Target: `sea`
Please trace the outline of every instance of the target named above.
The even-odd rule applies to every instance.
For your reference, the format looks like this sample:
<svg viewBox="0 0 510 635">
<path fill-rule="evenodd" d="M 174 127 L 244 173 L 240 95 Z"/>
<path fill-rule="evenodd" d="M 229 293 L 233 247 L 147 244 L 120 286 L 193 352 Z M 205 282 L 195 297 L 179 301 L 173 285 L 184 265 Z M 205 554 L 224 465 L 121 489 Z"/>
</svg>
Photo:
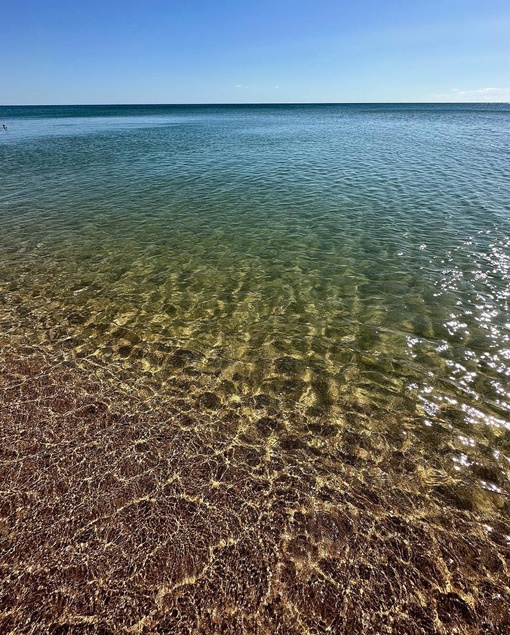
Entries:
<svg viewBox="0 0 510 635">
<path fill-rule="evenodd" d="M 276 632 L 274 615 L 295 632 L 368 632 L 398 632 L 416 632 L 492 632 L 504 632 L 504 611 L 489 607 L 508 591 L 510 426 L 510 104 L 285 104 L 265 105 L 0 106 L 0 204 L 0 346 L 9 412 L 18 414 L 3 430 L 18 440 L 15 450 L 28 471 L 18 485 L 20 492 L 38 469 L 33 458 L 42 451 L 78 453 L 59 425 L 73 414 L 75 427 L 84 422 L 74 401 L 107 404 L 98 419 L 117 413 L 94 439 L 96 450 L 121 419 L 137 438 L 117 452 L 104 441 L 109 459 L 97 473 L 80 476 L 106 483 L 107 470 L 140 445 L 169 465 L 163 440 L 148 433 L 164 423 L 167 434 L 183 434 L 179 452 L 189 460 L 188 467 L 174 467 L 184 500 L 198 509 L 180 519 L 197 538 L 195 564 L 155 584 L 154 624 L 163 623 L 162 598 L 174 585 L 200 587 L 200 600 L 180 608 L 181 619 L 199 632 L 218 632 L 228 614 L 240 632 Z M 258 528 L 249 545 L 268 545 L 267 557 L 245 556 L 262 590 L 256 597 L 224 587 L 225 606 L 216 603 L 210 622 L 202 621 L 211 588 L 242 573 L 209 576 L 219 551 L 242 569 L 244 560 L 235 550 L 251 527 Z M 273 534 L 262 514 L 230 526 L 224 519 L 250 501 L 271 509 L 279 532 Z M 223 461 L 215 474 L 194 473 L 201 492 L 192 492 L 182 472 L 206 456 Z M 386 587 L 377 586 L 369 559 L 358 562 L 371 548 L 377 559 L 388 549 Z M 161 501 L 163 483 L 172 481 L 166 472 L 146 492 L 140 484 L 130 500 Z M 37 450 L 20 445 L 22 431 L 34 425 L 46 439 Z M 368 610 L 349 613 L 349 604 L 365 583 Z M 249 486 L 243 499 L 229 470 L 237 465 Z M 96 607 L 97 624 L 129 618 L 108 616 L 113 604 Z M 339 555 L 352 566 L 349 575 L 322 563 Z M 420 588 L 399 583 L 409 572 L 427 579 Z M 139 593 L 133 601 L 133 624 L 145 615 Z M 47 544 L 49 536 L 34 519 L 34 540 Z M 20 616 L 33 609 L 20 596 L 12 602 Z M 224 478 L 231 498 L 212 501 Z M 24 497 L 24 508 L 32 519 L 41 507 Z M 127 529 L 150 521 L 139 515 L 121 525 Z M 70 489 L 56 493 L 63 515 Z M 209 537 L 211 517 L 226 535 Z M 260 612 L 266 597 L 272 597 L 272 614 Z M 412 559 L 419 551 L 431 554 L 427 564 Z M 448 554 L 447 535 L 461 542 Z M 119 471 L 116 485 L 135 476 Z M 327 599 L 334 582 L 339 604 Z M 55 402 L 56 394 L 72 400 L 64 407 Z M 108 517 L 103 510 L 81 524 Z M 199 523 L 201 505 L 210 510 Z M 160 548 L 163 531 L 152 536 Z M 19 388 L 32 382 L 30 396 Z M 424 534 L 409 535 L 411 525 Z M 83 449 L 84 462 L 95 460 Z"/>
</svg>

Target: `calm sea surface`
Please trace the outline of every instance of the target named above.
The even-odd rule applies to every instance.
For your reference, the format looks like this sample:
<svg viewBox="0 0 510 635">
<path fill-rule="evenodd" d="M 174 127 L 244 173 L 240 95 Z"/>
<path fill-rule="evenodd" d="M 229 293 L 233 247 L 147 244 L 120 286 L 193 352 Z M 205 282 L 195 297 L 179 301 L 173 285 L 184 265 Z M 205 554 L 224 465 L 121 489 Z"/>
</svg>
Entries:
<svg viewBox="0 0 510 635">
<path fill-rule="evenodd" d="M 4 107 L 0 113 L 9 130 L 1 136 L 0 242 L 3 336 L 34 324 L 34 340 L 48 340 L 44 319 L 50 329 L 74 317 L 76 343 L 109 363 L 129 364 L 152 343 L 194 352 L 195 366 L 217 368 L 233 394 L 263 393 L 301 408 L 333 408 L 347 395 L 388 408 L 403 408 L 420 415 L 424 423 L 452 419 L 500 431 L 509 430 L 510 394 L 510 173 L 510 105 L 327 105 L 323 106 L 113 107 Z M 6 314 L 24 312 L 24 324 Z M 165 358 L 148 371 L 164 370 Z M 121 337 L 128 331 L 132 349 Z"/>
<path fill-rule="evenodd" d="M 346 397 L 419 414 L 424 424 L 469 422 L 468 437 L 485 428 L 508 435 L 510 406 L 510 105 L 300 105 L 286 106 L 10 107 L 0 113 L 9 130 L 1 136 L 0 242 L 3 338 L 33 326 L 33 341 L 52 340 L 49 330 L 70 321 L 77 346 L 114 365 L 142 359 L 152 343 L 169 353 L 184 349 L 181 366 L 194 365 L 197 370 L 220 370 L 226 398 L 259 393 L 301 409 L 331 410 Z M 147 372 L 171 372 L 164 359 L 146 358 Z"/>
<path fill-rule="evenodd" d="M 86 369 L 100 369 L 120 378 L 132 393 L 171 394 L 184 412 L 234 411 L 244 417 L 246 435 L 253 425 L 276 453 L 287 432 L 311 463 L 336 446 L 346 429 L 358 439 L 334 460 L 373 461 L 398 437 L 424 487 L 436 488 L 454 505 L 501 520 L 508 509 L 510 435 L 510 104 L 416 105 L 145 106 L 1 107 L 0 121 L 9 127 L 0 134 L 0 344 L 4 352 L 31 351 L 60 355 Z M 510 542 L 504 523 L 498 528 L 499 545 Z M 464 488 L 448 498 L 452 482 Z M 403 443 L 400 433 L 417 442 Z"/>
</svg>

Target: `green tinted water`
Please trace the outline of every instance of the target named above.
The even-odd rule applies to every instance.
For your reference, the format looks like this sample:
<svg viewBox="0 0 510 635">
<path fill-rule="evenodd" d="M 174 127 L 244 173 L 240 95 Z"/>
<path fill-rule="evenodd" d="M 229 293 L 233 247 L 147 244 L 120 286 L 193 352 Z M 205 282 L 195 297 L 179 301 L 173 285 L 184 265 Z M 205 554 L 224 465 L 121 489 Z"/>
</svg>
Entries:
<svg viewBox="0 0 510 635">
<path fill-rule="evenodd" d="M 504 106 L 331 107 L 242 107 L 114 109 L 12 109 L 8 134 L 2 137 L 2 239 L 4 313 L 25 311 L 23 334 L 32 323 L 35 340 L 49 338 L 42 321 L 78 339 L 77 348 L 124 366 L 145 355 L 149 344 L 188 349 L 200 355 L 200 369 L 220 369 L 222 378 L 233 382 L 232 395 L 263 392 L 299 407 L 332 408 L 346 394 L 387 407 L 402 407 L 436 419 L 446 408 L 466 420 L 504 427 L 509 407 L 508 380 L 510 354 L 508 314 L 509 224 L 506 134 L 510 115 Z M 164 357 L 146 363 L 147 372 L 173 373 Z M 4 333 L 18 332 L 17 319 L 5 316 Z"/>
<path fill-rule="evenodd" d="M 71 632 L 246 633 L 505 633 L 508 621 L 510 402 L 510 252 L 509 107 L 505 105 L 353 106 L 3 108 L 8 130 L 0 139 L 0 215 L 1 479 L 4 484 L 0 514 L 5 590 L 0 628 L 8 632 Z"/>
</svg>

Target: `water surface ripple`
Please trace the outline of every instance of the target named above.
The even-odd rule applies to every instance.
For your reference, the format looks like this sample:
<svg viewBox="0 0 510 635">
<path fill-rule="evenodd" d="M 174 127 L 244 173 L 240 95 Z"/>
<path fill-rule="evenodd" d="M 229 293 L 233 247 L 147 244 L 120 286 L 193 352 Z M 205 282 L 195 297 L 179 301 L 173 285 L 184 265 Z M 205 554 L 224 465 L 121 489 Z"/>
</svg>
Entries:
<svg viewBox="0 0 510 635">
<path fill-rule="evenodd" d="M 498 592 L 508 598 L 508 526 L 510 461 L 510 107 L 508 105 L 174 106 L 174 107 L 11 107 L 1 109 L 9 130 L 0 139 L 0 343 L 5 358 L 6 402 L 18 421 L 35 422 L 47 405 L 37 390 L 35 376 L 57 387 L 62 366 L 70 368 L 74 389 L 94 378 L 94 388 L 82 389 L 105 404 L 110 415 L 121 403 L 137 414 L 136 436 L 157 425 L 140 414 L 150 407 L 173 417 L 174 443 L 197 452 L 254 452 L 252 465 L 243 454 L 242 479 L 253 479 L 253 506 L 259 499 L 262 461 L 279 460 L 264 485 L 275 501 L 270 510 L 282 535 L 278 540 L 257 520 L 239 519 L 240 526 L 254 521 L 260 532 L 256 541 L 268 546 L 267 558 L 249 565 L 280 580 L 266 589 L 249 609 L 230 588 L 212 623 L 197 622 L 190 607 L 183 610 L 192 632 L 220 632 L 225 614 L 240 620 L 232 632 L 273 632 L 276 617 L 260 613 L 268 598 L 287 598 L 287 608 L 277 605 L 283 632 L 503 633 L 508 624 L 505 611 L 491 608 Z M 381 522 L 381 535 L 394 530 L 407 545 L 417 545 L 395 521 L 381 521 L 383 508 L 430 533 L 428 565 L 440 556 L 436 531 L 450 531 L 471 544 L 487 541 L 499 566 L 475 575 L 466 555 L 457 581 L 444 552 L 440 571 L 427 573 L 428 585 L 416 591 L 415 606 L 432 606 L 430 616 L 417 618 L 403 598 L 393 622 L 350 622 L 341 569 L 328 570 L 323 558 L 334 558 L 356 534 L 376 553 L 372 523 Z M 168 608 L 161 598 L 209 577 L 214 550 L 238 544 L 237 529 L 229 526 L 226 537 L 206 535 L 185 516 L 204 541 L 203 562 L 155 582 L 153 613 L 141 607 L 136 619 L 146 619 L 147 633 Z M 179 496 L 204 506 L 220 525 L 227 501 L 213 501 L 204 491 L 222 478 L 194 474 L 205 490 L 184 493 L 186 467 L 175 467 L 183 489 Z M 340 584 L 343 607 L 327 605 L 311 588 L 291 591 L 285 574 L 305 582 L 313 575 L 327 584 Z M 347 506 L 336 536 L 317 528 L 322 521 L 295 523 L 296 516 Z M 358 483 L 378 494 L 373 509 L 349 498 L 342 488 Z M 405 512 L 387 491 L 409 479 Z M 289 527 L 279 515 L 283 497 L 297 496 Z M 393 615 L 388 605 L 374 609 L 377 598 L 397 593 L 374 591 L 369 602 L 373 615 Z M 76 410 L 51 407 L 45 425 Z M 21 404 L 34 399 L 43 410 L 22 415 Z M 10 414 L 3 433 L 23 436 Z M 114 430 L 106 414 L 98 416 L 98 429 Z M 276 479 L 290 479 L 276 496 Z M 151 436 L 160 459 L 166 450 Z M 23 613 L 23 600 L 10 600 Z"/>
</svg>

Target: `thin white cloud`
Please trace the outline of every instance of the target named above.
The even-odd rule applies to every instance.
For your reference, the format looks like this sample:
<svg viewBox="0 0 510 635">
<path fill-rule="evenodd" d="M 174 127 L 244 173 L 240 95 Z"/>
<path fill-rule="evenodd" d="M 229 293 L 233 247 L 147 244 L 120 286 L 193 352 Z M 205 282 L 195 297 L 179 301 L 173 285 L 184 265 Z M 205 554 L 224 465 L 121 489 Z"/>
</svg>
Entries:
<svg viewBox="0 0 510 635">
<path fill-rule="evenodd" d="M 489 87 L 472 90 L 465 90 L 457 88 L 453 88 L 448 93 L 435 94 L 431 96 L 433 101 L 444 102 L 479 102 L 483 103 L 492 102 L 510 102 L 510 87 L 503 88 L 499 87 Z"/>
</svg>

